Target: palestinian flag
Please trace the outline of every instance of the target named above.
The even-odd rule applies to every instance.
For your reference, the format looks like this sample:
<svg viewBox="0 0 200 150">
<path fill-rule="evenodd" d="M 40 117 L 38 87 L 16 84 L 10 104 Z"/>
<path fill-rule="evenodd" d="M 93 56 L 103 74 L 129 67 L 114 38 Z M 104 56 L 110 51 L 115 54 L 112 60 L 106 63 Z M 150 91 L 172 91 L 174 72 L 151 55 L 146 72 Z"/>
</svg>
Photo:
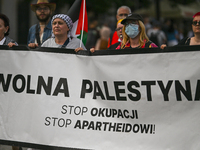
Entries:
<svg viewBox="0 0 200 150">
<path fill-rule="evenodd" d="M 76 0 L 70 8 L 67 14 L 72 20 L 73 22 L 73 27 L 71 33 L 73 37 L 76 37 L 80 39 L 80 41 L 81 39 L 84 45 L 85 45 L 87 40 L 88 26 L 88 21 L 86 7 L 86 0 Z"/>
</svg>

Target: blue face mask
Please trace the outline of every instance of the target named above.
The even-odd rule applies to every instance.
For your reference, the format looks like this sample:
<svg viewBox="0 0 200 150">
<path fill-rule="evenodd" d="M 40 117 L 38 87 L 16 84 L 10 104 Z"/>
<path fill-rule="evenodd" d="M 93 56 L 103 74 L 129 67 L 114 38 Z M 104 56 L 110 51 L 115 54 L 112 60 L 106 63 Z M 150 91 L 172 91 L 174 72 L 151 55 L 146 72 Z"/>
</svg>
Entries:
<svg viewBox="0 0 200 150">
<path fill-rule="evenodd" d="M 125 28 L 125 33 L 131 38 L 135 38 L 139 33 L 139 25 L 135 24 L 128 24 Z"/>
</svg>

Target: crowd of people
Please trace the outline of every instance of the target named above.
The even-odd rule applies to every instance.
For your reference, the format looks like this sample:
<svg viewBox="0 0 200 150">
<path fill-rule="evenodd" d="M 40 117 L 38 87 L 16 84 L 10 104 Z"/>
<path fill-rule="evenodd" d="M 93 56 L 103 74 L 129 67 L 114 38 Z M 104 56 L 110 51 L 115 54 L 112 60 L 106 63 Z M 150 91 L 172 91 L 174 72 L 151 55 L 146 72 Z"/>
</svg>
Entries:
<svg viewBox="0 0 200 150">
<path fill-rule="evenodd" d="M 193 36 L 180 39 L 178 32 L 173 23 L 170 19 L 166 20 L 162 27 L 160 22 L 155 20 L 151 24 L 144 18 L 139 14 L 132 12 L 128 6 L 122 6 L 118 8 L 116 16 L 117 23 L 116 24 L 116 29 L 113 33 L 108 26 L 104 25 L 99 31 L 99 36 L 95 42 L 94 46 L 89 47 L 89 51 L 93 53 L 97 50 L 116 49 L 121 49 L 148 48 L 159 47 L 163 49 L 167 46 L 184 45 L 200 45 L 200 11 L 194 14 L 191 26 L 192 26 Z M 31 4 L 31 9 L 35 14 L 39 22 L 39 23 L 34 25 L 30 27 L 27 39 L 27 46 L 30 48 L 45 47 L 62 48 L 71 49 L 75 49 L 75 53 L 76 52 L 81 54 L 84 50 L 87 50 L 83 43 L 77 38 L 71 36 L 71 30 L 73 26 L 73 22 L 69 16 L 64 14 L 55 14 L 53 17 L 52 15 L 56 8 L 56 3 L 49 3 L 48 0 L 38 0 L 36 4 Z M 9 18 L 4 14 L 0 14 L 0 45 L 7 45 L 10 47 L 15 46 L 19 44 L 8 36 L 10 31 Z M 13 146 L 13 150 L 18 150 L 21 148 Z M 93 39 L 95 38 L 88 37 L 88 39 Z M 92 41 L 88 40 L 87 43 Z"/>
<path fill-rule="evenodd" d="M 187 32 L 187 31 L 184 32 L 188 33 L 184 36 L 183 32 L 183 28 L 177 26 L 173 19 L 166 18 L 166 20 L 160 21 L 153 19 L 150 22 L 149 17 L 145 16 L 142 17 L 143 21 L 142 20 L 142 24 L 144 24 L 145 30 L 147 37 L 146 41 L 150 41 L 154 43 L 157 47 L 164 48 L 163 45 L 167 46 L 171 46 L 180 45 L 181 42 L 182 44 L 183 39 L 189 39 L 192 37 L 196 37 L 196 33 L 198 36 L 199 32 L 199 25 L 194 23 L 195 19 L 197 18 L 197 23 L 199 18 L 194 16 L 199 16 L 199 12 L 198 12 L 190 19 L 192 20 L 193 18 L 193 21 L 191 21 L 191 30 Z M 121 37 L 126 37 L 127 33 L 122 36 L 122 32 L 124 24 L 121 24 L 121 22 L 124 18 L 128 17 L 129 13 L 135 15 L 135 13 L 131 12 L 129 7 L 127 6 L 122 6 L 118 8 L 116 18 L 117 20 L 116 29 L 113 34 L 111 31 L 110 37 L 108 41 L 108 45 L 107 48 L 110 49 L 119 49 L 119 47 L 117 47 L 121 42 L 122 44 L 123 38 Z M 95 46 L 90 46 L 90 51 L 93 52 L 101 49 L 97 49 Z M 140 30 L 140 34 L 139 32 L 140 35 L 142 31 L 141 24 L 139 28 Z M 128 30 L 128 26 L 125 26 L 124 29 Z M 136 17 L 135 19 L 136 23 L 136 25 L 139 20 L 138 21 Z M 142 47 L 141 42 L 139 47 Z M 133 45 L 132 47 L 128 47 L 131 48 L 135 48 Z M 124 49 L 121 46 L 120 49 Z M 101 30 L 100 28 L 99 33 Z M 98 34 L 95 35 L 98 36 Z"/>
<path fill-rule="evenodd" d="M 90 50 L 91 53 L 97 50 L 114 49 L 141 48 L 147 48 L 156 47 L 165 48 L 166 46 L 183 45 L 184 42 L 187 45 L 199 45 L 199 28 L 200 12 L 196 13 L 193 17 L 192 28 L 193 37 L 189 37 L 183 38 L 183 35 L 180 35 L 177 29 L 176 29 L 172 20 L 168 19 L 162 25 L 159 21 L 155 20 L 150 23 L 146 17 L 144 18 L 139 14 L 132 12 L 128 6 L 122 6 L 117 9 L 116 18 L 117 22 L 116 25 L 116 29 L 113 33 L 107 25 L 103 25 L 99 31 L 99 37 L 89 37 L 86 44 L 92 42 L 89 39 L 93 39 L 93 46 L 87 47 L 77 38 L 71 36 L 71 30 L 73 26 L 73 23 L 70 17 L 64 14 L 55 14 L 52 18 L 52 15 L 56 8 L 56 3 L 49 3 L 48 0 L 38 0 L 36 4 L 31 4 L 31 9 L 35 14 L 39 22 L 39 23 L 34 25 L 30 27 L 27 39 L 27 45 L 29 48 L 46 47 L 60 48 L 75 49 L 75 52 L 82 54 L 81 50 Z M 8 17 L 4 14 L 0 14 L 0 45 L 7 45 L 10 47 L 14 46 L 18 46 L 18 43 L 9 37 L 10 26 Z"/>
</svg>

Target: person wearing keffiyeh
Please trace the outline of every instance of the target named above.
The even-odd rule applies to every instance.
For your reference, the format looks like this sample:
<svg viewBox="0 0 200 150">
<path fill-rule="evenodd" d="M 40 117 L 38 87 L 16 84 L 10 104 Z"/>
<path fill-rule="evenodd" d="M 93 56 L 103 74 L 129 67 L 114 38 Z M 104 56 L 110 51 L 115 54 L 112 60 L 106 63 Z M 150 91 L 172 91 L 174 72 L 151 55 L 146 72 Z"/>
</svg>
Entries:
<svg viewBox="0 0 200 150">
<path fill-rule="evenodd" d="M 71 49 L 75 49 L 80 47 L 80 42 L 81 44 L 81 48 L 83 48 L 83 50 L 87 50 L 86 49 L 82 42 L 78 38 L 74 37 L 71 36 L 71 30 L 73 26 L 73 23 L 71 19 L 68 15 L 62 14 L 57 14 L 53 16 L 51 21 L 52 27 L 52 37 L 47 40 L 43 43 L 41 47 L 45 47 L 62 48 Z"/>
</svg>

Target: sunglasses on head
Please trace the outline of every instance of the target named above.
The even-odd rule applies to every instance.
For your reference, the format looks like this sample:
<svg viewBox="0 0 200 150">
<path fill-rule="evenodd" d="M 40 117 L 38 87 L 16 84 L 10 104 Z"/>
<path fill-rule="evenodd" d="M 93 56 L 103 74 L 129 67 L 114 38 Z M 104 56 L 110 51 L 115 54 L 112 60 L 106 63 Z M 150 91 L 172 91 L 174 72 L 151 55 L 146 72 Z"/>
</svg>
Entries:
<svg viewBox="0 0 200 150">
<path fill-rule="evenodd" d="M 200 25 L 200 21 L 196 21 L 196 20 L 191 23 L 195 26 L 197 26 L 197 22 L 198 24 L 199 25 Z"/>
<path fill-rule="evenodd" d="M 120 17 L 124 16 L 127 17 L 129 15 L 127 14 L 119 14 Z"/>
</svg>

